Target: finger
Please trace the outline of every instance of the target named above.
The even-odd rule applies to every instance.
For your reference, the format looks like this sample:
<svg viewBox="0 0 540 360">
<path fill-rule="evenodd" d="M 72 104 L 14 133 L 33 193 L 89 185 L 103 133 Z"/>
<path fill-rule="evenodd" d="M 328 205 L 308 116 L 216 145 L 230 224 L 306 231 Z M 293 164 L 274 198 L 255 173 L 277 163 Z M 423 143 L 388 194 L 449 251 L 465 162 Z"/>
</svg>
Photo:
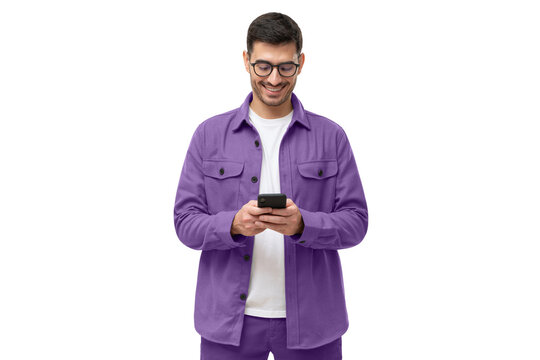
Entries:
<svg viewBox="0 0 540 360">
<path fill-rule="evenodd" d="M 285 231 L 286 227 L 286 225 L 274 224 L 273 223 L 257 221 L 256 224 L 257 226 L 262 227 L 273 230 L 278 232 L 282 232 Z"/>
<path fill-rule="evenodd" d="M 258 215 L 266 213 L 271 213 L 272 209 L 271 207 L 260 208 L 256 206 L 254 206 L 248 208 L 248 213 L 252 215 Z"/>
<path fill-rule="evenodd" d="M 294 210 L 291 208 L 273 208 L 271 213 L 272 215 L 285 216 L 290 216 L 294 214 Z"/>
<path fill-rule="evenodd" d="M 260 215 L 258 220 L 264 222 L 266 222 L 274 224 L 286 224 L 292 221 L 288 217 L 269 215 Z"/>
<path fill-rule="evenodd" d="M 246 217 L 247 221 L 251 223 L 256 223 L 254 222 L 259 221 L 259 217 L 255 215 L 255 216 L 248 213 Z"/>
<path fill-rule="evenodd" d="M 266 228 L 263 223 L 262 223 L 258 221 L 257 220 L 254 224 L 254 229 L 257 230 L 262 230 L 266 229 Z"/>
<path fill-rule="evenodd" d="M 272 214 L 283 216 L 289 216 L 293 215 L 296 211 L 294 202 L 289 198 L 287 198 L 286 204 L 286 208 L 275 208 L 272 210 Z"/>
</svg>

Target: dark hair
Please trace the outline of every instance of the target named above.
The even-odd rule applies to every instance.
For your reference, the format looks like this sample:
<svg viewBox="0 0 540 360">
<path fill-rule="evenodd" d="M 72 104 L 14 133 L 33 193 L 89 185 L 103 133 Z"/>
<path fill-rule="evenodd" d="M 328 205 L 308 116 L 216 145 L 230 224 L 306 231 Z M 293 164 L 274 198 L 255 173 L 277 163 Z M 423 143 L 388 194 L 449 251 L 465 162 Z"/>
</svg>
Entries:
<svg viewBox="0 0 540 360">
<path fill-rule="evenodd" d="M 294 20 L 285 14 L 274 12 L 269 12 L 258 17 L 249 25 L 247 36 L 247 51 L 249 58 L 251 55 L 254 42 L 259 41 L 275 45 L 279 45 L 294 42 L 296 45 L 297 55 L 300 56 L 302 48 L 302 34 L 300 28 Z"/>
</svg>

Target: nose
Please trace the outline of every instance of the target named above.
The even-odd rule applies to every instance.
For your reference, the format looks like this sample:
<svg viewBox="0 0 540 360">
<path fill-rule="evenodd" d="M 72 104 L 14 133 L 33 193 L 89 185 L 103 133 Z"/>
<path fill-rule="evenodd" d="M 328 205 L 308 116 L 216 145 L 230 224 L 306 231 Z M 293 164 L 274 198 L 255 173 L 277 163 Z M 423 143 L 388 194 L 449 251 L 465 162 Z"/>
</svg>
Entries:
<svg viewBox="0 0 540 360">
<path fill-rule="evenodd" d="M 269 76 L 268 74 L 267 80 L 270 84 L 274 85 L 278 85 L 281 81 L 281 78 L 277 67 L 273 67 L 275 68 L 272 68 L 272 71 Z"/>
</svg>

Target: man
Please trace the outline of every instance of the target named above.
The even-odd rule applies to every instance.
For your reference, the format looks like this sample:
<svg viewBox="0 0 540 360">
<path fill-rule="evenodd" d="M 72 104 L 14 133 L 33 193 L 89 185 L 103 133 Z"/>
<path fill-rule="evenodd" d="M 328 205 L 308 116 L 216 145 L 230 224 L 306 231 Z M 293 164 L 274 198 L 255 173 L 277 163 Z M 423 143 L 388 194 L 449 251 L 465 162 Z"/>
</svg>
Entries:
<svg viewBox="0 0 540 360">
<path fill-rule="evenodd" d="M 367 233 L 368 215 L 363 189 L 351 147 L 344 131 L 337 123 L 305 110 L 293 91 L 305 60 L 302 50 L 302 34 L 297 24 L 288 16 L 278 13 L 267 13 L 255 19 L 248 28 L 247 49 L 243 54 L 246 71 L 250 74 L 252 91 L 239 108 L 208 119 L 198 126 L 190 143 L 179 181 L 174 210 L 174 221 L 178 238 L 188 247 L 201 251 L 195 302 L 195 328 L 201 336 L 201 359 L 267 359 L 270 351 L 277 360 L 301 359 L 320 360 L 341 359 L 341 337 L 349 326 L 338 250 L 358 245 Z M 257 208 L 257 196 L 261 193 L 283 193 L 287 195 L 286 208 Z"/>
</svg>

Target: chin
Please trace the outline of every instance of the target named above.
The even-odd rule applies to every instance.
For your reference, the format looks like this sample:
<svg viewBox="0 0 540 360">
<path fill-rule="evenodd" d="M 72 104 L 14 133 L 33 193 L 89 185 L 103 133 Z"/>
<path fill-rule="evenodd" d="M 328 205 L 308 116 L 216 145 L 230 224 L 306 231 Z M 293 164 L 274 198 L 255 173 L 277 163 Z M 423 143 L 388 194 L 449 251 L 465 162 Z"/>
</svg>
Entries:
<svg viewBox="0 0 540 360">
<path fill-rule="evenodd" d="M 285 102 L 287 100 L 289 93 L 287 92 L 278 97 L 271 97 L 266 94 L 264 89 L 259 89 L 259 94 L 260 94 L 262 98 L 261 97 L 262 102 L 269 106 L 278 106 Z"/>
<path fill-rule="evenodd" d="M 278 98 L 270 98 L 266 97 L 264 98 L 263 99 L 265 104 L 269 106 L 278 106 L 282 104 L 285 100 L 285 98 L 284 97 Z"/>
</svg>

